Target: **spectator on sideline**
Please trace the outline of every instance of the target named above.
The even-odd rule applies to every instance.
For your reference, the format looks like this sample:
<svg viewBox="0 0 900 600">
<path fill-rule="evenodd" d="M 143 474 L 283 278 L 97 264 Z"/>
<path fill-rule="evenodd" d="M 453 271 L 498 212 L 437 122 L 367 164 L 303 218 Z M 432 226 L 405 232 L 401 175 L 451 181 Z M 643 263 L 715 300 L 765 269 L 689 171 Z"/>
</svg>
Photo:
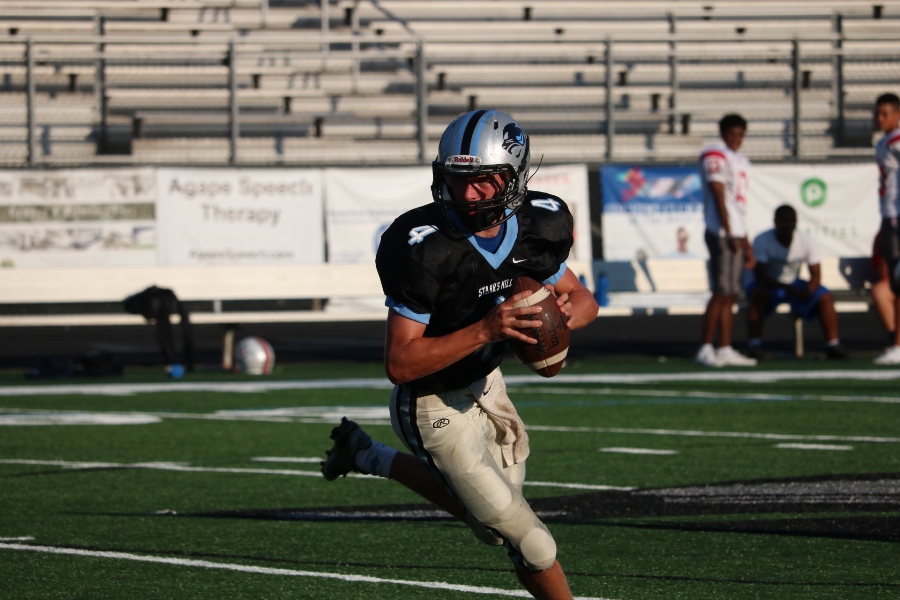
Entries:
<svg viewBox="0 0 900 600">
<path fill-rule="evenodd" d="M 746 212 L 749 160 L 738 151 L 743 141 L 747 126 L 745 119 L 736 114 L 729 114 L 720 119 L 719 126 L 722 141 L 704 148 L 699 157 L 704 199 L 705 239 L 710 255 L 710 281 L 712 294 L 705 311 L 703 329 L 703 344 L 694 359 L 700 364 L 713 367 L 730 366 L 755 366 L 758 362 L 741 354 L 732 348 L 733 306 L 741 290 L 740 279 L 743 268 L 752 269 L 756 263 L 747 237 Z M 712 344 L 716 329 L 719 334 L 719 349 L 715 349 Z"/>
<path fill-rule="evenodd" d="M 900 99 L 897 95 L 889 93 L 877 97 L 875 109 L 875 120 L 879 129 L 885 134 L 875 146 L 876 159 L 880 174 L 879 189 L 880 209 L 882 220 L 880 232 L 880 253 L 887 266 L 891 290 L 895 296 L 893 307 L 894 323 L 900 322 L 900 282 L 897 275 L 897 266 L 900 261 L 900 230 L 898 230 L 898 216 L 900 216 Z M 900 364 L 900 328 L 895 328 L 892 345 L 874 360 L 876 364 L 889 365 Z"/>
<path fill-rule="evenodd" d="M 152 286 L 140 292 L 126 298 L 123 302 L 126 311 L 133 314 L 140 314 L 151 324 L 155 324 L 157 341 L 166 366 L 167 373 L 174 378 L 180 378 L 184 373 L 185 366 L 188 370 L 194 370 L 194 354 L 192 332 L 189 314 L 185 306 L 176 296 L 172 290 Z M 175 343 L 169 318 L 173 314 L 179 314 L 181 318 L 181 325 L 184 361 L 183 365 L 176 362 Z"/>
<path fill-rule="evenodd" d="M 874 239 L 871 262 L 872 273 L 871 280 L 871 295 L 876 313 L 885 330 L 888 337 L 889 343 L 893 344 L 895 337 L 895 320 L 894 307 L 896 299 L 895 295 L 891 288 L 890 278 L 887 265 L 880 252 L 881 236 L 880 232 Z"/>
<path fill-rule="evenodd" d="M 788 303 L 793 314 L 808 320 L 818 315 L 827 341 L 826 356 L 831 359 L 847 359 L 847 353 L 841 345 L 838 335 L 838 321 L 832 294 L 820 284 L 821 278 L 820 251 L 814 239 L 802 232 L 796 230 L 797 216 L 795 209 L 788 205 L 782 205 L 777 208 L 774 215 L 774 228 L 761 233 L 754 239 L 753 250 L 756 261 L 753 281 L 746 290 L 749 300 L 748 313 L 749 355 L 757 359 L 762 359 L 761 335 L 765 318 L 774 311 L 779 304 Z M 807 264 L 810 275 L 810 281 L 801 280 L 799 276 L 803 263 Z"/>
</svg>

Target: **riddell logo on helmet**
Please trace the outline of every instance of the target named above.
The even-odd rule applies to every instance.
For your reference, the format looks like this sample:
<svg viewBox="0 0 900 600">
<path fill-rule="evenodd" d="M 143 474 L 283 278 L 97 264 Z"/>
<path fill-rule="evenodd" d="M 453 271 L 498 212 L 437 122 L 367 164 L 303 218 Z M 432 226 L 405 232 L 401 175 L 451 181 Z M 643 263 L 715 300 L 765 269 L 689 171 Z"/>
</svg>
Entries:
<svg viewBox="0 0 900 600">
<path fill-rule="evenodd" d="M 472 167 L 481 165 L 481 160 L 478 156 L 466 155 L 453 155 L 448 157 L 444 164 L 448 167 L 457 166 L 467 166 Z"/>
</svg>

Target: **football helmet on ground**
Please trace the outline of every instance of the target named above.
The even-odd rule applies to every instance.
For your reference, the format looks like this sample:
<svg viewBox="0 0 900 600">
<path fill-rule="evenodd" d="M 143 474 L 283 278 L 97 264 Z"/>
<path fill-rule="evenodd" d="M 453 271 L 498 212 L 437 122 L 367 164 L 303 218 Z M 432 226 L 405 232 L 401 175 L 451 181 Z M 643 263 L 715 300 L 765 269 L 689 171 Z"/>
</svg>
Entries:
<svg viewBox="0 0 900 600">
<path fill-rule="evenodd" d="M 493 110 L 478 110 L 469 112 L 455 119 L 446 129 L 441 138 L 437 157 L 433 164 L 432 196 L 441 210 L 447 225 L 454 229 L 469 232 L 483 231 L 508 220 L 522 204 L 526 191 L 530 161 L 529 138 L 509 115 Z M 484 188 L 493 187 L 493 193 L 482 193 L 483 198 L 475 200 L 461 197 L 459 190 L 468 183 Z"/>
<path fill-rule="evenodd" d="M 234 367 L 236 372 L 254 375 L 271 374 L 275 361 L 275 354 L 270 344 L 261 337 L 249 337 L 242 339 L 234 348 Z"/>
</svg>

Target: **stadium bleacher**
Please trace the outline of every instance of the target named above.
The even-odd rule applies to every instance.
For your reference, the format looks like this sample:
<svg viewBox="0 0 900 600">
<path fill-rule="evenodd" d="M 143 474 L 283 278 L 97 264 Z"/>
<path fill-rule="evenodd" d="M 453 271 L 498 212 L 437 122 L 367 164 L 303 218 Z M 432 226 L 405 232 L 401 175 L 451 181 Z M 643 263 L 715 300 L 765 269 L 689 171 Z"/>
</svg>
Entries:
<svg viewBox="0 0 900 600">
<path fill-rule="evenodd" d="M 615 114 L 614 157 L 632 160 L 691 160 L 696 147 L 694 135 L 707 139 L 724 106 L 744 112 L 753 122 L 746 149 L 753 158 L 780 158 L 794 154 L 792 136 L 764 131 L 792 126 L 794 78 L 801 80 L 800 121 L 801 148 L 812 158 L 853 158 L 866 136 L 847 134 L 864 126 L 860 106 L 871 101 L 872 90 L 897 82 L 891 24 L 900 11 L 892 1 L 877 6 L 791 2 L 617 2 L 496 0 L 486 16 L 479 2 L 364 1 L 314 2 L 272 2 L 256 0 L 135 0 L 131 2 L 38 0 L 6 3 L 0 10 L 0 75 L 0 121 L 21 120 L 25 73 L 22 43 L 29 36 L 35 45 L 35 102 L 52 97 L 61 107 L 36 111 L 36 128 L 67 104 L 93 102 L 94 116 L 59 117 L 95 130 L 80 141 L 96 144 L 94 156 L 82 151 L 39 152 L 35 157 L 71 155 L 72 165 L 145 161 L 138 138 L 152 138 L 156 147 L 180 147 L 182 137 L 229 137 L 230 95 L 228 41 L 235 40 L 235 99 L 242 137 L 285 137 L 286 114 L 304 121 L 286 136 L 372 140 L 387 136 L 419 140 L 417 85 L 414 63 L 418 40 L 424 41 L 425 140 L 433 141 L 446 117 L 474 106 L 494 106 L 512 113 L 547 113 L 537 130 L 546 135 L 604 135 L 607 121 L 606 94 L 609 80 Z M 843 47 L 843 111 L 835 105 L 833 50 L 839 39 Z M 801 39 L 800 73 L 793 72 L 791 57 L 793 38 Z M 606 36 L 613 38 L 614 74 L 606 76 Z M 208 165 L 227 163 L 231 156 L 216 152 L 205 157 Z M 4 164 L 21 164 L 28 158 L 13 152 Z M 571 158 L 547 152 L 546 162 L 565 162 Z M 833 127 L 834 118 L 848 120 L 844 127 Z M 623 136 L 645 135 L 644 144 Z"/>
<path fill-rule="evenodd" d="M 877 94 L 900 84 L 900 42 L 894 40 L 900 2 L 892 0 L 877 3 L 718 0 L 666 2 L 654 0 L 493 0 L 487 13 L 484 2 L 469 0 L 129 0 L 6 0 L 0 14 L 0 167 L 76 167 L 117 165 L 225 166 L 230 165 L 344 166 L 415 165 L 426 162 L 448 119 L 468 109 L 491 107 L 509 112 L 529 131 L 546 164 L 616 162 L 693 163 L 699 148 L 718 137 L 717 122 L 724 112 L 741 111 L 752 123 L 743 149 L 753 160 L 857 160 L 871 155 L 870 103 Z M 699 295 L 706 287 L 696 264 L 681 270 L 654 269 L 652 290 Z M 32 44 L 30 78 L 25 48 Z"/>
</svg>

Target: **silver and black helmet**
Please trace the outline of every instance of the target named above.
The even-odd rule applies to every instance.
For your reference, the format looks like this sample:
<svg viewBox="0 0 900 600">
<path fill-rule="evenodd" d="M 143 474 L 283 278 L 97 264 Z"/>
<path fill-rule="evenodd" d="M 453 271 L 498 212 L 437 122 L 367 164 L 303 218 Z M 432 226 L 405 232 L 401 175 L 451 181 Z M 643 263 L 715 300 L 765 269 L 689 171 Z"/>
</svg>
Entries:
<svg viewBox="0 0 900 600">
<path fill-rule="evenodd" d="M 525 196 L 530 162 L 529 139 L 518 125 L 509 115 L 493 110 L 479 110 L 469 112 L 455 119 L 445 130 L 440 141 L 437 158 L 433 163 L 432 195 L 450 226 L 472 232 L 488 229 L 509 219 L 521 205 Z M 504 184 L 493 198 L 473 202 L 453 197 L 451 181 L 455 178 L 501 173 Z"/>
</svg>

